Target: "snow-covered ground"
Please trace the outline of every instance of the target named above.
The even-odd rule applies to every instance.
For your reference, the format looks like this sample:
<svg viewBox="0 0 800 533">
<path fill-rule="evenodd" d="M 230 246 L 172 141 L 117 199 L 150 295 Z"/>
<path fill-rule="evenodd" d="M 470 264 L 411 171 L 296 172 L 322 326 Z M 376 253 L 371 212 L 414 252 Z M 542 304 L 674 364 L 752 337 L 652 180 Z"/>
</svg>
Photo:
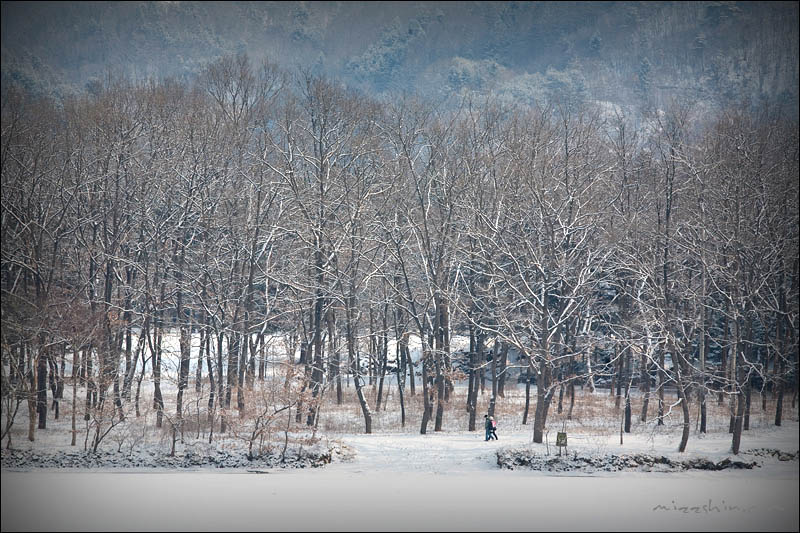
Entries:
<svg viewBox="0 0 800 533">
<path fill-rule="evenodd" d="M 497 449 L 527 447 L 537 454 L 547 454 L 547 444 L 531 445 L 531 426 L 520 424 L 525 388 L 511 381 L 497 405 L 500 441 L 483 441 L 483 431 L 465 432 L 464 383 L 456 383 L 456 396 L 445 415 L 444 431 L 420 436 L 421 396 L 406 397 L 407 425 L 400 428 L 395 381 L 390 378 L 386 389 L 388 408 L 373 411 L 373 435 L 363 435 L 363 419 L 350 384 L 345 385 L 346 404 L 337 408 L 330 397 L 321 410 L 320 437 L 339 440 L 354 450 L 354 459 L 317 469 L 274 469 L 258 474 L 239 469 L 58 469 L 2 470 L 2 531 L 117 530 L 323 530 L 356 531 L 382 530 L 507 531 L 556 530 L 798 530 L 798 460 L 779 461 L 775 456 L 741 454 L 737 460 L 762 463 L 759 469 L 722 471 L 557 473 L 497 467 Z M 677 453 L 681 420 L 677 411 L 668 413 L 663 427 L 634 420 L 633 431 L 619 444 L 619 419 L 612 395 L 579 390 L 571 422 L 553 408 L 547 434 L 552 455 L 555 434 L 565 423 L 569 434 L 569 452 L 595 456 L 641 453 L 673 459 L 708 458 L 716 463 L 730 456 L 731 438 L 727 431 L 727 405 L 709 404 L 709 434 L 702 435 L 693 427 L 686 454 Z M 787 409 L 783 428 L 772 426 L 773 405 L 765 412 L 754 406 L 750 429 L 743 434 L 741 451 L 767 448 L 795 454 L 800 446 L 800 434 L 796 411 Z M 153 429 L 152 386 L 149 379 L 144 382 L 141 417 L 117 428 L 102 445 L 112 450 L 139 443 L 142 450 L 165 454 L 169 447 L 169 432 Z M 49 419 L 47 430 L 37 431 L 35 443 L 26 441 L 27 411 L 22 410 L 14 429 L 13 447 L 51 453 L 77 449 L 69 446 L 71 385 L 67 382 L 60 420 Z M 170 337 L 165 362 L 166 413 L 174 412 L 177 339 Z M 285 361 L 286 354 L 281 337 L 270 337 L 269 361 Z M 192 385 L 187 391 L 190 416 L 200 418 L 205 396 L 195 396 Z M 81 415 L 78 422 L 78 447 L 82 450 L 86 431 Z M 480 395 L 478 413 L 488 409 L 488 393 Z M 206 429 L 199 426 L 197 441 L 206 440 Z M 82 415 L 84 392 L 81 388 L 77 407 Z M 233 443 L 216 436 L 215 447 Z M 638 413 L 640 397 L 634 396 L 634 410 Z M 370 402 L 374 405 L 374 390 L 370 389 Z"/>
<path fill-rule="evenodd" d="M 181 472 L 160 470 L 131 472 L 43 470 L 2 473 L 2 531 L 42 530 L 275 530 L 366 531 L 370 530 L 519 531 L 544 530 L 716 530 L 739 531 L 798 530 L 798 461 L 764 460 L 762 468 L 716 472 L 561 474 L 497 469 L 495 451 L 502 446 L 530 446 L 529 430 L 509 433 L 499 432 L 501 441 L 484 442 L 482 432 L 442 432 L 425 435 L 403 434 L 344 435 L 339 438 L 357 451 L 355 460 L 312 470 L 272 470 L 267 473 L 204 470 Z M 674 438 L 628 435 L 620 447 L 617 435 L 571 442 L 574 451 L 589 453 L 656 452 L 676 456 Z M 764 447 L 796 452 L 798 448 L 798 423 L 789 421 L 783 428 L 762 429 L 747 436 L 745 449 Z M 695 442 L 691 454 L 717 459 L 727 456 L 730 445 L 728 434 L 713 434 Z M 545 445 L 536 445 L 536 452 L 545 453 Z"/>
</svg>

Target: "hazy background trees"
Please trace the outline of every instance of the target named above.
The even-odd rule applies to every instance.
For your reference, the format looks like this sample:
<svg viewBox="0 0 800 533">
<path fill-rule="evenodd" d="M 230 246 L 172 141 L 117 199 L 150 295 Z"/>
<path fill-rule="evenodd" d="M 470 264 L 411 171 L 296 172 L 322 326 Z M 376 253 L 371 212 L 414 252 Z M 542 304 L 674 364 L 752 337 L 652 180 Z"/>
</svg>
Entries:
<svg viewBox="0 0 800 533">
<path fill-rule="evenodd" d="M 209 62 L 245 51 L 259 63 L 266 53 L 287 69 L 303 64 L 317 73 L 335 77 L 372 95 L 408 89 L 436 99 L 457 91 L 498 91 L 519 103 L 539 100 L 553 91 L 566 89 L 590 99 L 628 106 L 660 106 L 672 99 L 697 99 L 714 108 L 746 101 L 750 104 L 780 103 L 797 114 L 798 47 L 797 6 L 796 2 L 659 2 L 633 3 L 483 2 L 426 4 L 395 3 L 376 5 L 365 2 L 266 3 L 178 2 L 80 2 L 48 4 L 5 1 L 2 6 L 2 85 L 17 84 L 38 93 L 66 96 L 101 84 L 109 64 L 126 76 L 141 79 L 157 75 L 187 79 L 196 76 Z"/>
</svg>

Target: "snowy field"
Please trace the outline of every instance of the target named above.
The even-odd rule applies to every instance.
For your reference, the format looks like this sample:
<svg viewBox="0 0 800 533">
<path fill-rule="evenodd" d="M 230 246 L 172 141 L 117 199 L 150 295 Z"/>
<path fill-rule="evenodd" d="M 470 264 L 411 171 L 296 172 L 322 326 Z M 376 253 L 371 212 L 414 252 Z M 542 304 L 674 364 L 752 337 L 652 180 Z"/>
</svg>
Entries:
<svg viewBox="0 0 800 533">
<path fill-rule="evenodd" d="M 272 470 L 260 473 L 204 470 L 180 472 L 162 470 L 128 471 L 61 470 L 4 471 L 2 475 L 2 531 L 224 530 L 327 531 L 417 531 L 656 530 L 796 531 L 798 527 L 798 461 L 766 460 L 760 469 L 713 472 L 559 474 L 497 469 L 495 451 L 501 446 L 529 446 L 530 432 L 500 433 L 500 441 L 485 442 L 481 433 L 451 432 L 424 435 L 402 434 L 350 435 L 341 439 L 357 452 L 354 460 L 311 470 Z M 622 448 L 613 437 L 574 444 L 578 451 L 636 452 L 664 452 L 675 458 L 674 440 L 628 435 Z M 791 422 L 782 428 L 765 429 L 747 436 L 746 449 L 768 447 L 794 452 L 798 449 L 798 423 Z M 694 445 L 692 453 L 716 459 L 728 456 L 728 435 L 711 435 Z"/>
<path fill-rule="evenodd" d="M 2 471 L 2 531 L 249 531 L 462 531 L 653 530 L 798 531 L 798 459 L 786 461 L 746 453 L 763 448 L 795 454 L 800 447 L 800 434 L 796 410 L 787 410 L 783 427 L 772 426 L 774 403 L 763 413 L 755 399 L 750 430 L 743 432 L 740 461 L 761 463 L 761 467 L 749 470 L 658 472 L 553 472 L 499 469 L 496 453 L 501 448 L 527 448 L 542 456 L 548 453 L 547 444 L 531 444 L 531 425 L 521 425 L 525 387 L 512 381 L 497 405 L 500 441 L 485 442 L 478 418 L 479 432 L 466 432 L 465 383 L 458 383 L 444 419 L 444 431 L 420 435 L 421 395 L 406 398 L 407 424 L 401 428 L 396 387 L 391 376 L 385 389 L 387 407 L 373 411 L 373 435 L 363 435 L 363 419 L 349 380 L 345 384 L 345 404 L 337 407 L 330 392 L 320 412 L 319 437 L 339 441 L 353 449 L 355 458 L 316 469 L 273 469 L 257 472 L 235 469 L 27 469 Z M 718 462 L 730 456 L 731 438 L 727 431 L 727 404 L 709 403 L 709 434 L 698 434 L 695 408 L 692 412 L 692 430 L 686 454 L 677 453 L 681 421 L 678 411 L 669 412 L 663 426 L 633 420 L 633 430 L 619 445 L 619 418 L 608 390 L 577 391 L 574 418 L 568 422 L 569 452 L 589 456 L 641 453 L 678 459 L 706 458 Z M 49 419 L 47 431 L 38 431 L 34 444 L 26 440 L 27 410 L 23 409 L 14 428 L 13 447 L 48 452 L 82 449 L 87 431 L 79 415 L 77 448 L 69 446 L 72 385 L 67 382 L 60 420 Z M 133 444 L 164 455 L 169 451 L 169 432 L 153 429 L 152 386 L 148 377 L 142 392 L 142 416 L 111 434 L 101 448 L 115 450 Z M 166 413 L 174 412 L 177 339 L 168 335 L 164 382 Z M 269 352 L 271 380 L 287 356 L 281 338 L 270 338 Z M 556 411 L 555 399 L 548 425 L 549 454 L 555 455 L 555 434 L 566 418 Z M 190 385 L 186 401 L 190 416 L 205 403 L 206 387 L 198 397 Z M 179 445 L 178 455 L 194 443 L 206 441 L 206 428 L 198 423 L 196 436 L 187 436 L 186 447 Z M 489 393 L 478 399 L 478 413 L 486 413 Z M 227 446 L 233 438 L 216 435 L 215 446 Z M 80 389 L 77 410 L 82 416 L 84 389 Z M 641 397 L 633 394 L 634 414 L 640 409 Z M 367 391 L 371 406 L 376 402 L 374 386 Z"/>
</svg>

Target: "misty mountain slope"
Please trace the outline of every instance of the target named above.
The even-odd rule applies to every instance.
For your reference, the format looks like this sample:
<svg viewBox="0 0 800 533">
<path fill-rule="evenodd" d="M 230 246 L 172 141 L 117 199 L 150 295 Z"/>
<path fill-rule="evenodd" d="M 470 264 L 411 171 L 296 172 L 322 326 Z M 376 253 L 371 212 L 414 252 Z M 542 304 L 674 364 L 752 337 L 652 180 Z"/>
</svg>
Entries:
<svg viewBox="0 0 800 533">
<path fill-rule="evenodd" d="M 798 81 L 798 48 L 797 3 L 711 2 L 676 3 L 664 2 L 380 2 L 354 3 L 323 2 L 2 2 L 2 85 L 18 84 L 37 92 L 62 95 L 84 90 L 87 82 L 110 69 L 132 77 L 191 76 L 208 62 L 223 55 L 245 52 L 254 58 L 268 57 L 285 67 L 323 71 L 369 93 L 403 90 L 428 95 L 445 95 L 465 89 L 474 91 L 495 90 L 521 101 L 544 98 L 567 89 L 583 97 L 632 105 L 678 96 L 716 103 L 772 101 L 797 107 Z"/>
</svg>

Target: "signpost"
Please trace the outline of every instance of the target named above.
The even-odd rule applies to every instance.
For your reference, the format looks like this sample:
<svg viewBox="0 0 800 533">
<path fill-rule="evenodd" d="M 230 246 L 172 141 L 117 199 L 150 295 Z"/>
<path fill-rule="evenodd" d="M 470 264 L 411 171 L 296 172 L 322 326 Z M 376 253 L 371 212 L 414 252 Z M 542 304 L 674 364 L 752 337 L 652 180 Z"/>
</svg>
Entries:
<svg viewBox="0 0 800 533">
<path fill-rule="evenodd" d="M 558 432 L 557 434 L 557 438 L 556 445 L 558 446 L 559 450 L 559 456 L 561 456 L 561 453 L 562 447 L 565 448 L 567 447 L 567 433 L 565 432 Z"/>
</svg>

